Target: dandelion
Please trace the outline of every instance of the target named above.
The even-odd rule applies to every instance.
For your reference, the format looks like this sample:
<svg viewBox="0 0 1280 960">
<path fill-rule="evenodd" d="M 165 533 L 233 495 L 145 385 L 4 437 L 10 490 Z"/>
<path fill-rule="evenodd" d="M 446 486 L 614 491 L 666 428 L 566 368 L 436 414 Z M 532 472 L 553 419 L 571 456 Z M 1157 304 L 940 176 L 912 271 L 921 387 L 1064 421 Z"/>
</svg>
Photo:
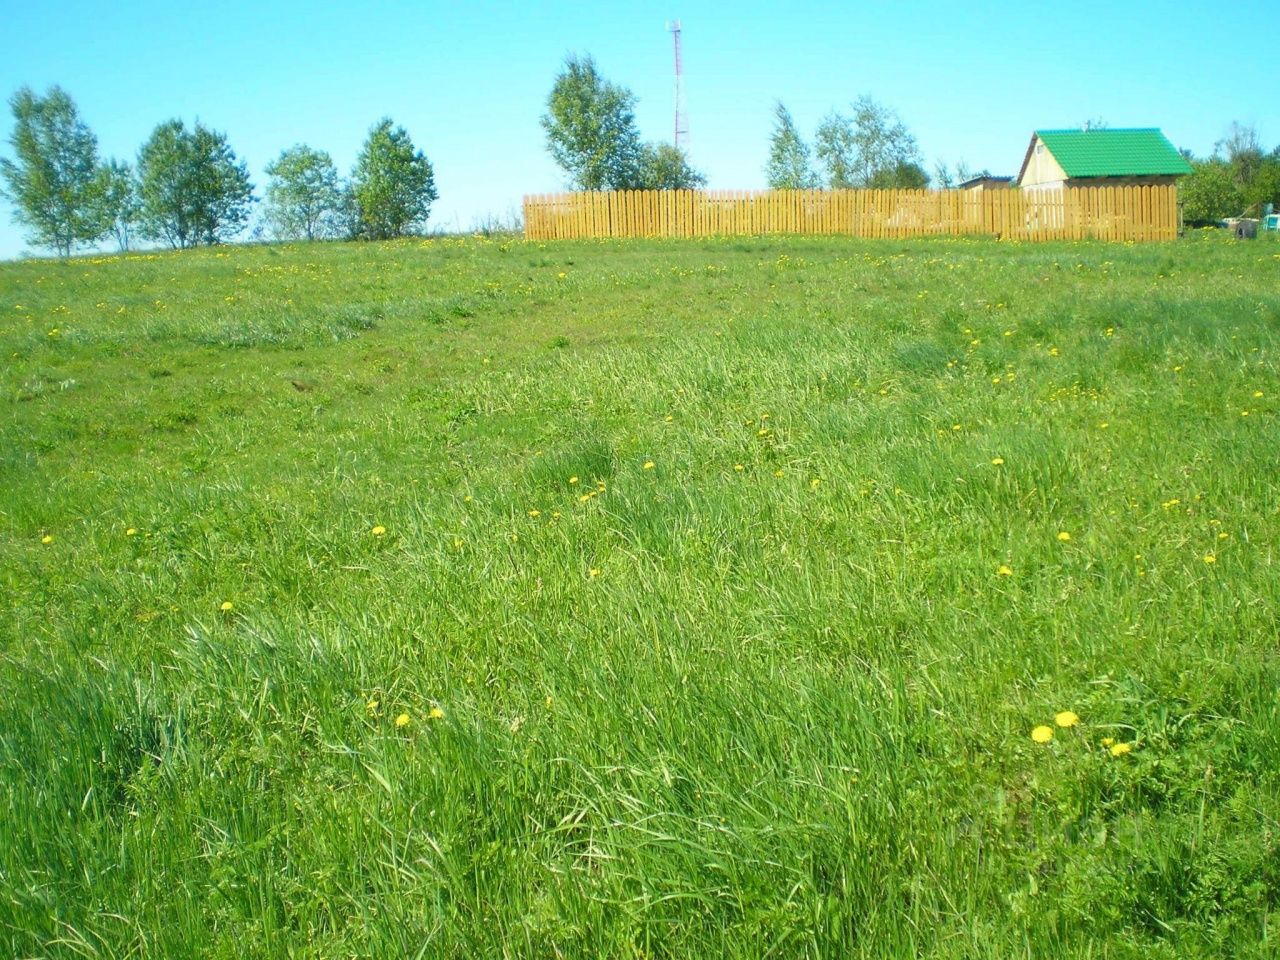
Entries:
<svg viewBox="0 0 1280 960">
<path fill-rule="evenodd" d="M 1216 563 L 1216 557 L 1213 553 L 1208 553 L 1203 556 L 1203 563 L 1211 565 Z"/>
<path fill-rule="evenodd" d="M 1105 747 L 1111 747 L 1115 742 L 1114 738 L 1110 737 L 1104 737 L 1101 741 L 1101 745 Z"/>
<path fill-rule="evenodd" d="M 651 460 L 644 462 L 642 469 L 647 470 L 654 469 L 655 463 Z"/>
<path fill-rule="evenodd" d="M 473 495 L 468 494 L 463 497 L 464 502 L 469 503 L 473 501 Z"/>
<path fill-rule="evenodd" d="M 219 609 L 225 613 L 230 612 L 234 609 L 234 605 L 230 600 L 221 602 Z"/>
<path fill-rule="evenodd" d="M 821 484 L 821 479 L 816 477 L 810 480 L 810 486 L 811 490 L 817 490 Z"/>
<path fill-rule="evenodd" d="M 958 423 L 951 426 L 952 431 L 958 431 L 962 430 L 962 425 Z"/>
<path fill-rule="evenodd" d="M 575 476 L 571 476 L 567 482 L 571 485 L 575 485 L 579 483 L 579 477 Z"/>
<path fill-rule="evenodd" d="M 400 713 L 395 720 L 395 725 L 398 729 L 406 727 L 410 721 L 409 713 Z"/>
<path fill-rule="evenodd" d="M 530 509 L 527 514 L 532 518 L 536 518 L 540 516 L 540 511 L 536 509 Z"/>
<path fill-rule="evenodd" d="M 1252 396 L 1256 399 L 1262 398 L 1264 395 L 1263 391 L 1259 390 L 1255 390 Z"/>
<path fill-rule="evenodd" d="M 1098 429 L 1104 430 L 1109 428 L 1109 423 L 1105 421 L 1098 423 Z"/>
<path fill-rule="evenodd" d="M 371 529 L 371 534 L 376 537 L 382 537 L 386 532 L 386 528 L 382 525 L 376 525 Z"/>
<path fill-rule="evenodd" d="M 558 279 L 563 280 L 567 278 L 567 273 L 562 271 L 558 273 Z"/>
<path fill-rule="evenodd" d="M 1227 531 L 1222 531 L 1218 533 L 1217 538 L 1220 540 L 1225 540 L 1229 539 L 1230 535 Z"/>
<path fill-rule="evenodd" d="M 438 706 L 433 706 L 428 713 L 428 719 L 437 720 L 443 719 L 445 715 L 443 710 Z"/>
<path fill-rule="evenodd" d="M 779 478 L 785 475 L 783 469 L 778 469 L 774 471 L 774 476 Z"/>
<path fill-rule="evenodd" d="M 135 536 L 138 532 L 136 528 L 131 527 L 125 530 L 125 535 L 129 537 Z"/>
<path fill-rule="evenodd" d="M 1002 457 L 996 457 L 991 460 L 991 464 L 994 466 L 1002 466 L 1005 462 Z"/>
<path fill-rule="evenodd" d="M 1069 542 L 1072 538 L 1070 533 L 1066 531 L 1060 531 L 1057 535 L 1057 540 L 1061 542 Z"/>
<path fill-rule="evenodd" d="M 1032 729 L 1030 736 L 1033 741 L 1040 744 L 1047 744 L 1053 739 L 1054 733 L 1053 728 L 1047 725 L 1038 725 Z"/>
<path fill-rule="evenodd" d="M 996 571 L 998 577 L 1009 577 L 1013 575 L 1013 570 L 1007 565 L 1001 564 Z"/>
<path fill-rule="evenodd" d="M 735 472 L 741 472 L 745 469 L 743 465 L 739 463 L 740 464 L 735 464 L 734 468 Z"/>
<path fill-rule="evenodd" d="M 1080 719 L 1076 713 L 1068 710 L 1060 712 L 1055 715 L 1055 724 L 1061 728 L 1069 728 L 1077 725 Z"/>
<path fill-rule="evenodd" d="M 1110 746 L 1110 752 L 1113 757 L 1119 757 L 1131 752 L 1133 747 L 1132 743 L 1126 742 L 1119 742 Z"/>
<path fill-rule="evenodd" d="M 378 710 L 380 705 L 379 701 L 375 698 L 371 698 L 366 704 L 367 713 L 371 716 L 375 714 Z"/>
<path fill-rule="evenodd" d="M 41 543 L 45 545 L 51 544 L 54 539 L 52 535 L 44 535 L 41 539 Z"/>
<path fill-rule="evenodd" d="M 589 571 L 589 577 L 594 578 L 598 577 L 601 573 L 601 569 L 592 567 Z"/>
<path fill-rule="evenodd" d="M 673 422 L 674 417 L 671 415 L 666 415 L 664 418 L 664 422 L 669 423 Z"/>
</svg>

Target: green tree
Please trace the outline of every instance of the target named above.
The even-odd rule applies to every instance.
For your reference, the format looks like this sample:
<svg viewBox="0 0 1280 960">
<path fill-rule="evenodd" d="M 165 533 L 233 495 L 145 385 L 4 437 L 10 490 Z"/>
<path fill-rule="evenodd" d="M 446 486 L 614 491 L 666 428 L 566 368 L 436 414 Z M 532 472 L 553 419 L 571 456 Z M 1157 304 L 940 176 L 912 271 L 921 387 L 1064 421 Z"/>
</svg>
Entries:
<svg viewBox="0 0 1280 960">
<path fill-rule="evenodd" d="M 877 103 L 866 94 L 854 102 L 851 117 L 833 111 L 820 125 L 817 132 L 815 151 L 826 172 L 830 188 L 895 187 L 918 188 L 922 174 L 926 186 L 928 179 L 921 166 L 921 158 L 915 138 L 892 110 Z"/>
<path fill-rule="evenodd" d="M 422 228 L 428 219 L 431 203 L 438 198 L 431 164 L 421 151 L 416 150 L 407 132 L 401 127 L 395 127 L 389 118 L 385 118 L 373 128 L 358 158 L 352 177 L 350 201 L 354 208 L 355 232 L 360 237 L 378 240 L 398 237 Z"/>
<path fill-rule="evenodd" d="M 9 140 L 15 158 L 0 160 L 0 174 L 5 186 L 0 192 L 15 205 L 14 220 L 29 230 L 28 240 L 37 245 L 51 248 L 64 258 L 78 245 L 95 243 L 105 232 L 98 199 L 103 185 L 99 173 L 96 138 L 83 121 L 69 95 L 56 85 L 42 97 L 24 86 L 9 100 L 16 126 Z"/>
<path fill-rule="evenodd" d="M 765 170 L 768 185 L 772 189 L 812 189 L 820 186 L 820 180 L 811 168 L 810 149 L 801 136 L 788 110 L 782 103 L 778 102 L 775 107 L 775 128 L 770 137 L 770 154 Z"/>
<path fill-rule="evenodd" d="M 637 186 L 642 189 L 655 190 L 688 190 L 705 186 L 707 177 L 689 164 L 686 154 L 671 144 L 661 143 L 657 144 L 646 144 L 641 155 Z"/>
<path fill-rule="evenodd" d="M 634 118 L 635 97 L 629 90 L 606 81 L 599 73 L 592 58 L 570 56 L 554 83 L 541 124 L 546 133 L 548 149 L 556 163 L 568 174 L 573 188 L 583 190 L 633 189 L 641 184 L 644 150 Z"/>
<path fill-rule="evenodd" d="M 270 179 L 266 188 L 265 218 L 276 238 L 313 240 L 333 235 L 338 229 L 337 221 L 341 200 L 338 173 L 328 153 L 301 144 L 282 152 L 278 158 L 267 166 L 266 171 Z"/>
<path fill-rule="evenodd" d="M 112 159 L 99 168 L 100 189 L 98 199 L 100 221 L 108 234 L 114 238 L 120 251 L 127 251 L 131 245 L 134 228 L 141 212 L 136 182 L 132 169 L 128 163 Z"/>
<path fill-rule="evenodd" d="M 1182 178 L 1178 184 L 1179 197 L 1183 205 L 1183 218 L 1189 225 L 1205 225 L 1215 223 L 1225 218 L 1240 215 L 1247 203 L 1241 188 L 1237 182 L 1229 162 L 1219 157 L 1192 162 L 1192 173 Z"/>
<path fill-rule="evenodd" d="M 188 132 L 183 121 L 175 119 L 159 125 L 138 154 L 138 184 L 140 201 L 139 226 L 142 235 L 180 249 L 202 244 L 210 245 L 231 239 L 245 227 L 253 199 L 246 163 L 238 161 L 223 135 L 198 123 Z"/>
</svg>

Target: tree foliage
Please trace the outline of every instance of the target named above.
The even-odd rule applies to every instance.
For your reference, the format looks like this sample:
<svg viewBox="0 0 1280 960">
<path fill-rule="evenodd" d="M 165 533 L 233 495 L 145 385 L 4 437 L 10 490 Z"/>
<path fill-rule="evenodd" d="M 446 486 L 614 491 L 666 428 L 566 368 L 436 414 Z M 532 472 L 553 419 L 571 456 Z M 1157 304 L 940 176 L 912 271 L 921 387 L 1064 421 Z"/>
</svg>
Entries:
<svg viewBox="0 0 1280 960">
<path fill-rule="evenodd" d="M 768 184 L 771 189 L 813 189 L 820 186 L 820 180 L 811 167 L 810 150 L 797 129 L 790 113 L 782 103 L 778 102 L 775 108 L 775 127 L 770 139 L 770 154 L 765 170 Z"/>
<path fill-rule="evenodd" d="M 220 243 L 233 237 L 245 227 L 253 198 L 246 163 L 237 160 L 224 135 L 196 123 L 189 132 L 183 121 L 175 119 L 159 125 L 139 153 L 138 168 L 140 208 L 139 221 L 141 235 L 180 248 Z"/>
<path fill-rule="evenodd" d="M 112 159 L 99 169 L 100 189 L 98 197 L 100 223 L 104 226 L 104 236 L 109 235 L 114 238 L 120 251 L 127 251 L 131 246 L 134 229 L 140 214 L 140 206 L 136 182 L 132 168 L 128 163 Z"/>
<path fill-rule="evenodd" d="M 423 153 L 415 148 L 405 128 L 394 126 L 391 119 L 385 117 L 371 131 L 357 160 L 349 197 L 356 235 L 368 239 L 380 240 L 398 237 L 420 230 L 426 224 L 432 202 L 438 198 L 431 164 Z"/>
<path fill-rule="evenodd" d="M 1252 127 L 1233 122 L 1222 140 L 1216 144 L 1213 156 L 1199 161 L 1187 154 L 1193 172 L 1179 181 L 1179 197 L 1183 204 L 1183 217 L 1188 224 L 1211 224 L 1230 217 L 1260 214 L 1267 203 L 1280 205 L 1280 146 L 1268 154 L 1264 152 L 1257 134 Z"/>
<path fill-rule="evenodd" d="M 337 170 L 328 153 L 300 144 L 284 151 L 265 168 L 269 178 L 265 193 L 265 218 L 273 234 L 279 239 L 299 239 L 312 240 L 337 234 L 341 195 Z"/>
<path fill-rule="evenodd" d="M 852 104 L 852 114 L 848 116 L 833 111 L 817 129 L 815 152 L 826 173 L 827 185 L 831 188 L 917 188 L 928 185 L 928 176 L 921 165 L 921 157 L 916 140 L 894 112 L 865 94 Z"/>
<path fill-rule="evenodd" d="M 548 149 L 553 159 L 567 174 L 573 187 L 582 190 L 634 189 L 641 185 L 645 151 L 634 119 L 635 97 L 629 90 L 606 81 L 599 73 L 592 58 L 570 56 L 554 83 L 541 124 L 546 133 Z"/>
<path fill-rule="evenodd" d="M 4 183 L 3 193 L 15 206 L 14 220 L 29 229 L 29 241 L 54 250 L 66 258 L 76 246 L 94 243 L 106 232 L 99 202 L 103 183 L 99 173 L 96 138 L 81 119 L 70 95 L 55 85 L 42 98 L 26 86 L 17 91 L 10 100 L 15 126 L 9 141 L 16 158 L 0 160 L 0 175 Z"/>
<path fill-rule="evenodd" d="M 683 151 L 667 143 L 645 144 L 641 157 L 638 182 L 640 188 L 651 190 L 683 190 L 696 189 L 706 185 L 706 176 L 692 167 Z"/>
</svg>

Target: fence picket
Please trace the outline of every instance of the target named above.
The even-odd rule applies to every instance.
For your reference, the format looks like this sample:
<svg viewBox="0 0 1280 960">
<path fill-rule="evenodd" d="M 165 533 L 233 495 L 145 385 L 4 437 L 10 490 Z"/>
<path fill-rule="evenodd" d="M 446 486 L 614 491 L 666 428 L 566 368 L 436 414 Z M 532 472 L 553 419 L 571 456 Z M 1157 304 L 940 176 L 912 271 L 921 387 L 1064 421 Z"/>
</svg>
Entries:
<svg viewBox="0 0 1280 960">
<path fill-rule="evenodd" d="M 525 238 L 541 240 L 605 237 L 694 237 L 722 235 L 840 235 L 871 238 L 980 234 L 1024 240 L 1083 239 L 1148 242 L 1176 239 L 1178 230 L 1176 184 L 1070 188 L 1054 193 L 1011 190 L 961 191 L 886 190 L 696 191 L 638 191 L 535 194 L 523 198 Z"/>
</svg>

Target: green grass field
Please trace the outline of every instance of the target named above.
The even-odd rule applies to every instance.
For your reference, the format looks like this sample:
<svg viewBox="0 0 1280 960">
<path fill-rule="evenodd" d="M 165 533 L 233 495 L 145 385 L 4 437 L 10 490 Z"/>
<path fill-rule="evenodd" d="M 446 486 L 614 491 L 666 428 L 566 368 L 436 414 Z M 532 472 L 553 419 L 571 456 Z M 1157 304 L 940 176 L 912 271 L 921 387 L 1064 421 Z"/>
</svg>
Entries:
<svg viewBox="0 0 1280 960">
<path fill-rule="evenodd" d="M 0 265 L 0 955 L 19 957 L 772 957 L 1103 958 L 1274 957 L 1280 946 L 1280 245 L 1196 240 L 1147 246 L 797 239 L 539 244 L 482 239 L 265 247 Z"/>
</svg>

